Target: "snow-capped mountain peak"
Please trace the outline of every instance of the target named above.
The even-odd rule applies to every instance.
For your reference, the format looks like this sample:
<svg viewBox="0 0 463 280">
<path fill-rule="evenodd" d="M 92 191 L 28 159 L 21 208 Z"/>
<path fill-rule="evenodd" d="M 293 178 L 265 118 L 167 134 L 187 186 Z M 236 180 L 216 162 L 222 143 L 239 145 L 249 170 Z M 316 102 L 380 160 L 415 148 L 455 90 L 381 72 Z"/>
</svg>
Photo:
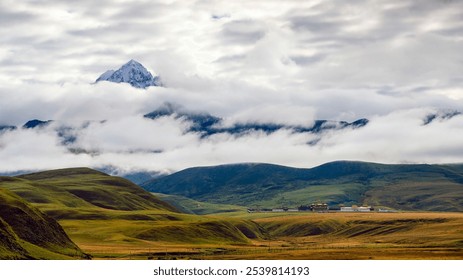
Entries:
<svg viewBox="0 0 463 280">
<path fill-rule="evenodd" d="M 159 76 L 154 76 L 140 63 L 132 59 L 130 61 L 123 65 L 117 70 L 109 70 L 102 74 L 95 82 L 108 81 L 118 83 L 128 83 L 134 87 L 141 88 L 146 88 L 150 86 L 162 86 Z"/>
</svg>

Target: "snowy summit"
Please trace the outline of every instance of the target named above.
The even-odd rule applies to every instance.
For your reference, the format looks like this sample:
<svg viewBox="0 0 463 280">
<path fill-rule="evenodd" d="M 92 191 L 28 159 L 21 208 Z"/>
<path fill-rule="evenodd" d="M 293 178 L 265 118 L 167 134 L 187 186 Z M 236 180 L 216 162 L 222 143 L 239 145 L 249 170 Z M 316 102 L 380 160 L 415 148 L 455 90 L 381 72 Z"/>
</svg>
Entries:
<svg viewBox="0 0 463 280">
<path fill-rule="evenodd" d="M 134 87 L 139 88 L 146 88 L 150 86 L 162 86 L 159 76 L 153 76 L 143 65 L 136 61 L 132 59 L 117 70 L 109 70 L 102 74 L 95 82 L 108 81 L 118 83 L 128 83 Z"/>
</svg>

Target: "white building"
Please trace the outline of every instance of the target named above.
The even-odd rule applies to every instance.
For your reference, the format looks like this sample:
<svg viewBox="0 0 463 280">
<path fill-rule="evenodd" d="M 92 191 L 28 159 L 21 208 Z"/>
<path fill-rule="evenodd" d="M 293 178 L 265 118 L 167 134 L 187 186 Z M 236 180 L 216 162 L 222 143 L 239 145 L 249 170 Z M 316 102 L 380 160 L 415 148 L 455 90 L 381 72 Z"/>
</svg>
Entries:
<svg viewBox="0 0 463 280">
<path fill-rule="evenodd" d="M 340 211 L 343 212 L 369 212 L 371 211 L 371 207 L 369 206 L 363 206 L 359 207 L 353 206 L 355 207 L 340 207 Z"/>
</svg>

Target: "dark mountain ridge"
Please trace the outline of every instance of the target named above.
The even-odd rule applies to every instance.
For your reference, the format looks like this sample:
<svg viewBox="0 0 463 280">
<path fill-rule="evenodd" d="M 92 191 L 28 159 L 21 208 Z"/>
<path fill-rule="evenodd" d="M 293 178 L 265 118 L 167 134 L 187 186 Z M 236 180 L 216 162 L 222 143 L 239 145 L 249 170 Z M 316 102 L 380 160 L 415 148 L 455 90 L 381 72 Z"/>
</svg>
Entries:
<svg viewBox="0 0 463 280">
<path fill-rule="evenodd" d="M 217 203 L 223 203 L 247 206 L 256 205 L 279 206 L 278 203 L 294 206 L 301 203 L 308 204 L 317 201 L 326 201 L 332 206 L 342 204 L 368 204 L 406 210 L 420 210 L 463 211 L 463 164 L 432 165 L 428 164 L 383 164 L 363 162 L 339 161 L 327 163 L 310 169 L 294 168 L 269 164 L 239 164 L 204 167 L 189 168 L 170 175 L 145 182 L 141 186 L 150 191 L 160 193 L 179 195 L 202 201 Z"/>
</svg>

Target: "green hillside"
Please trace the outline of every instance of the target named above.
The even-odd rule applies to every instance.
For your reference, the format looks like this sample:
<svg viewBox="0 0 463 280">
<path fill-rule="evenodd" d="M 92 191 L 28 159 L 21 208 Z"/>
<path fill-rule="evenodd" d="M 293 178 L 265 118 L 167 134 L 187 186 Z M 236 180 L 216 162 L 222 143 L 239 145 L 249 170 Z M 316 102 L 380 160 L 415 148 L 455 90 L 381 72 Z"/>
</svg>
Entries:
<svg viewBox="0 0 463 280">
<path fill-rule="evenodd" d="M 63 229 L 55 220 L 41 212 L 14 194 L 0 187 L 0 259 L 47 259 L 51 258 L 58 259 L 85 258 L 86 256 L 69 238 Z"/>
<path fill-rule="evenodd" d="M 302 169 L 266 164 L 241 164 L 191 168 L 160 178 L 144 183 L 142 187 L 152 192 L 179 195 L 205 202 L 240 205 L 250 207 L 256 206 L 267 207 L 288 206 L 293 207 L 309 204 L 316 201 L 325 201 L 332 206 L 360 204 L 366 204 L 404 210 L 449 211 L 463 211 L 463 164 L 447 165 L 403 164 L 390 165 L 361 162 L 340 161 L 329 163 L 310 169 Z"/>
</svg>

